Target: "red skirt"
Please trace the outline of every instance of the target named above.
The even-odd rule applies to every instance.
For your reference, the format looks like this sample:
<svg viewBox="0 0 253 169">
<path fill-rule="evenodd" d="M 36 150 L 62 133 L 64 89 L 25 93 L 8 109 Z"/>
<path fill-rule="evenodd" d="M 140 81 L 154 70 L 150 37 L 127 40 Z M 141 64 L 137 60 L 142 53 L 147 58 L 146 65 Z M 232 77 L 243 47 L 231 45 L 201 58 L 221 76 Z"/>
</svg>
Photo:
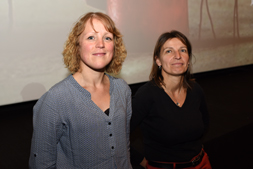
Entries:
<svg viewBox="0 0 253 169">
<path fill-rule="evenodd" d="M 204 155 L 201 162 L 198 165 L 190 167 L 184 168 L 180 168 L 183 169 L 212 169 L 209 159 L 208 154 L 207 156 L 206 152 L 204 152 Z M 161 169 L 163 168 L 154 167 L 148 164 L 148 161 L 147 164 L 146 169 Z M 177 169 L 176 166 L 176 164 L 180 164 L 181 163 L 171 162 L 165 162 L 164 163 L 168 164 L 173 164 L 173 169 Z M 197 156 L 192 159 L 193 161 Z M 160 162 L 162 163 L 163 163 L 163 162 Z"/>
</svg>

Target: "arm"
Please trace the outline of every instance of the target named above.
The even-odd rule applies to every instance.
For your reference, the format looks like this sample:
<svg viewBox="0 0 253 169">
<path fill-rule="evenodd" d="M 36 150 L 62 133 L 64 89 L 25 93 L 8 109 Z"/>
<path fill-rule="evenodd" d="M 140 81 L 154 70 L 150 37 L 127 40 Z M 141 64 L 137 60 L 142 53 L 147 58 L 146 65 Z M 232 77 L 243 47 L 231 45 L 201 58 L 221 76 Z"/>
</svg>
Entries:
<svg viewBox="0 0 253 169">
<path fill-rule="evenodd" d="M 147 85 L 140 87 L 139 89 L 133 97 L 132 106 L 133 111 L 131 121 L 131 131 L 133 131 L 137 128 L 136 127 L 140 125 L 141 123 L 148 115 L 153 103 L 152 94 L 151 94 L 152 92 Z"/>
<path fill-rule="evenodd" d="M 147 161 L 145 157 L 144 158 L 140 164 L 142 167 L 146 169 Z"/>
<path fill-rule="evenodd" d="M 130 151 L 130 121 L 132 114 L 132 106 L 131 91 L 129 87 L 129 91 L 128 89 L 126 94 L 127 100 L 127 130 L 128 146 L 128 151 Z"/>
<path fill-rule="evenodd" d="M 133 112 L 131 120 L 131 129 L 132 135 L 135 130 L 142 122 L 144 119 L 145 121 L 145 117 L 147 117 L 152 106 L 153 101 L 152 99 L 151 92 L 148 88 L 148 86 L 142 86 L 137 92 L 133 98 L 133 103 L 132 101 L 133 107 Z M 131 145 L 131 160 L 133 164 L 138 164 L 144 167 L 145 169 L 146 165 L 146 160 L 144 156 L 144 155 L 134 148 L 134 145 Z"/>
<path fill-rule="evenodd" d="M 29 162 L 29 167 L 32 168 L 56 168 L 57 152 L 57 143 L 59 139 L 61 134 L 60 133 L 61 126 L 60 119 L 58 114 L 53 108 L 48 105 L 46 99 L 46 95 L 44 95 L 37 103 L 34 107 L 33 124 L 33 134 L 31 146 L 31 150 Z"/>
<path fill-rule="evenodd" d="M 200 96 L 201 94 L 200 100 L 201 98 L 200 107 L 200 111 L 202 114 L 202 118 L 204 123 L 205 131 L 206 131 L 209 125 L 209 114 L 207 106 L 206 101 L 202 87 L 201 89 L 200 87 L 201 91 Z"/>
</svg>

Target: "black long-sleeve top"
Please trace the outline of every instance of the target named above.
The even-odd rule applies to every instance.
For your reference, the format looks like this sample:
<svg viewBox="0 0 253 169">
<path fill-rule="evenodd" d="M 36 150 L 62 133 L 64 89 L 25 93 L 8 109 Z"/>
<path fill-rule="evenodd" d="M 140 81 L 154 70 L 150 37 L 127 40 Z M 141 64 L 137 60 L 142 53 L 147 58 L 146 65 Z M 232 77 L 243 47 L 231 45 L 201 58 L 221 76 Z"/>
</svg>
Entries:
<svg viewBox="0 0 253 169">
<path fill-rule="evenodd" d="M 209 122 L 208 112 L 202 88 L 195 82 L 194 82 L 192 89 L 188 89 L 185 101 L 182 107 L 178 107 L 166 93 L 162 88 L 160 88 L 151 81 L 140 87 L 133 98 L 133 110 L 131 122 L 131 131 L 133 131 L 139 124 L 142 131 L 145 152 L 144 155 L 148 161 L 149 160 L 167 162 L 182 162 L 189 161 L 200 152 L 202 148 L 202 144 L 200 140 Z"/>
</svg>

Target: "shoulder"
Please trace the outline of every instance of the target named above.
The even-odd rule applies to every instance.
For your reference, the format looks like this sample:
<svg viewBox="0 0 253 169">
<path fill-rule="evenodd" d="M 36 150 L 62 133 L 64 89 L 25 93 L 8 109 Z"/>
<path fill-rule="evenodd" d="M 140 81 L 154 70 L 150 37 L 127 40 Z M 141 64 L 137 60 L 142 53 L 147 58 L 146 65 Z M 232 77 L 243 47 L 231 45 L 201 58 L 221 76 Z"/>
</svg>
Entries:
<svg viewBox="0 0 253 169">
<path fill-rule="evenodd" d="M 153 83 L 152 81 L 148 81 L 148 82 L 144 84 L 140 87 L 139 88 L 136 93 L 135 92 L 134 99 L 140 98 L 138 99 L 150 100 L 150 99 L 152 100 L 157 97 L 159 97 L 161 90 L 161 88 L 160 88 Z"/>
<path fill-rule="evenodd" d="M 112 76 L 107 74 L 108 78 L 109 76 L 110 81 L 112 84 L 114 88 L 122 90 L 130 90 L 130 88 L 126 81 L 122 79 L 118 78 Z"/>
<path fill-rule="evenodd" d="M 64 98 L 68 97 L 70 90 L 72 90 L 70 86 L 71 86 L 70 83 L 72 77 L 70 76 L 72 75 L 69 76 L 56 84 L 49 89 L 39 100 L 43 100 L 43 102 L 46 102 L 48 100 L 53 101 L 54 99 L 56 103 L 56 101 L 64 100 Z"/>
<path fill-rule="evenodd" d="M 190 92 L 194 94 L 201 95 L 201 96 L 204 95 L 204 92 L 202 87 L 195 81 L 191 82 L 192 84 L 192 89 L 190 89 Z"/>
<path fill-rule="evenodd" d="M 63 95 L 67 93 L 68 91 L 72 89 L 71 87 L 72 81 L 75 79 L 71 76 L 73 75 L 70 75 L 64 79 L 53 86 L 49 89 L 48 93 L 55 95 Z"/>
<path fill-rule="evenodd" d="M 127 82 L 124 80 L 120 78 L 114 77 L 110 75 L 106 74 L 109 78 L 111 80 L 109 81 L 113 81 L 116 85 L 117 84 L 125 86 L 128 86 Z"/>
<path fill-rule="evenodd" d="M 150 93 L 152 93 L 158 91 L 156 90 L 160 90 L 160 88 L 159 87 L 155 85 L 156 84 L 152 82 L 154 81 L 148 81 L 148 82 L 142 85 L 137 91 L 137 93 L 147 93 L 145 92 Z"/>
<path fill-rule="evenodd" d="M 195 81 L 191 82 L 194 90 L 201 90 L 202 91 L 203 90 L 201 86 Z"/>
</svg>

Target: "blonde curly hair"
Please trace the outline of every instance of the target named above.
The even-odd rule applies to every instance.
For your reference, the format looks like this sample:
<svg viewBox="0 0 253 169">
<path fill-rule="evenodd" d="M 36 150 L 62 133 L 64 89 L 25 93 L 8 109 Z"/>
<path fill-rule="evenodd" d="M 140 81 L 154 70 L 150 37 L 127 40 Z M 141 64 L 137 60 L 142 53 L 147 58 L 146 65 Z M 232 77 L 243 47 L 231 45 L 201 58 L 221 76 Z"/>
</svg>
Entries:
<svg viewBox="0 0 253 169">
<path fill-rule="evenodd" d="M 69 70 L 72 74 L 78 71 L 81 69 L 80 64 L 81 58 L 79 52 L 79 38 L 82 32 L 83 32 L 88 21 L 89 19 L 94 30 L 92 20 L 93 22 L 93 18 L 100 20 L 105 27 L 106 30 L 113 34 L 114 46 L 114 52 L 113 57 L 110 63 L 106 66 L 106 70 L 104 70 L 108 73 L 111 73 L 117 75 L 120 71 L 122 67 L 122 64 L 126 58 L 127 52 L 123 43 L 122 35 L 116 27 L 115 24 L 109 16 L 100 12 L 89 12 L 83 16 L 78 20 L 70 33 L 68 38 L 65 44 L 64 49 L 62 53 L 64 58 L 64 63 Z"/>
</svg>

